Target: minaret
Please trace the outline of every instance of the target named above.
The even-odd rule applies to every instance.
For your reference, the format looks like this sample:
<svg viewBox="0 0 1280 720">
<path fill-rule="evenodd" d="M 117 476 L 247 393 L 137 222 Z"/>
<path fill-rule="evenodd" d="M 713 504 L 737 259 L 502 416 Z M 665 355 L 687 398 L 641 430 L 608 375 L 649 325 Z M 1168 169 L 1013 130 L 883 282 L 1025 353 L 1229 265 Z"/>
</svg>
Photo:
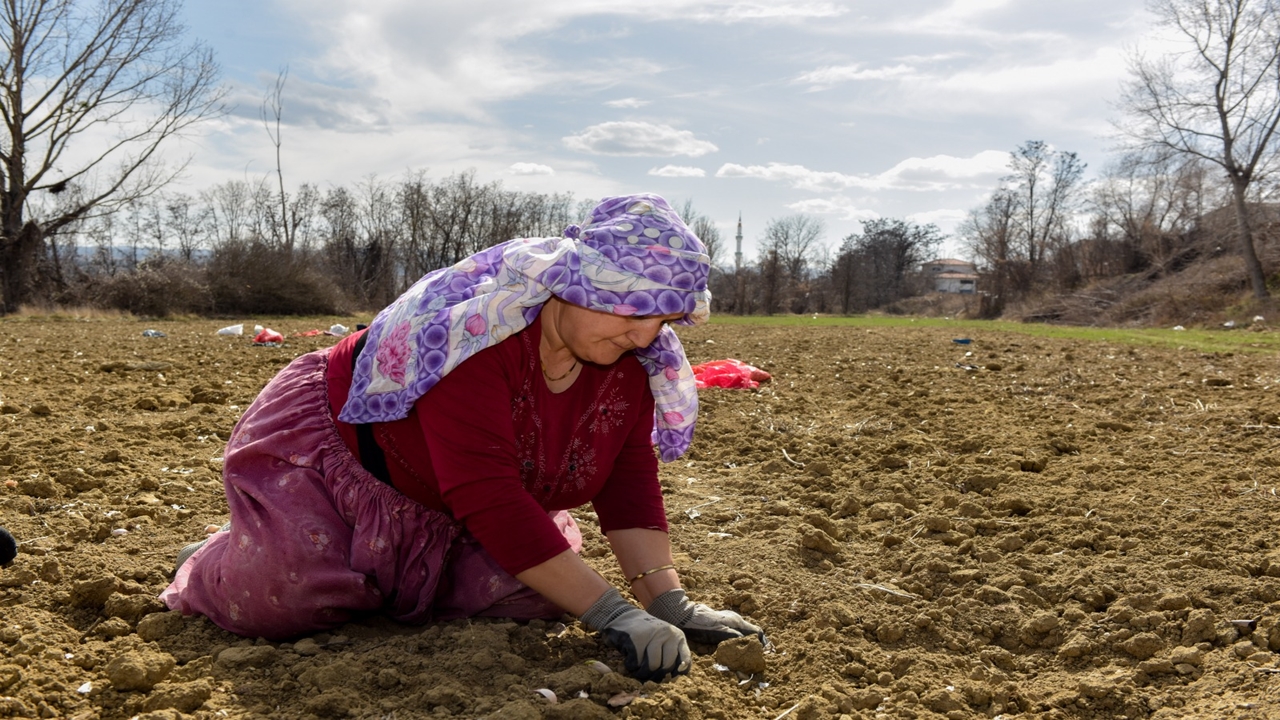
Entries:
<svg viewBox="0 0 1280 720">
<path fill-rule="evenodd" d="M 742 243 L 743 239 L 742 230 L 742 223 L 741 212 L 740 214 L 737 226 L 735 261 L 735 271 L 740 271 L 742 266 Z"/>
</svg>

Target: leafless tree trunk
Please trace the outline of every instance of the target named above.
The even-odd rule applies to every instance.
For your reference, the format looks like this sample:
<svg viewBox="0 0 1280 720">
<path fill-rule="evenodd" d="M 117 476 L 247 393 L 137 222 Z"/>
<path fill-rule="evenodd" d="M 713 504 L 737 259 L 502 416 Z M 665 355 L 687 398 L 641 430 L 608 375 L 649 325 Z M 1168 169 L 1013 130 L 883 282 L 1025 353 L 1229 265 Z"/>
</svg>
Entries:
<svg viewBox="0 0 1280 720">
<path fill-rule="evenodd" d="M 196 252 L 201 245 L 206 226 L 210 221 L 211 212 L 206 208 L 196 206 L 190 196 L 184 194 L 166 195 L 164 204 L 165 216 L 165 224 L 167 231 L 175 240 L 179 257 L 185 263 L 189 264 L 194 261 Z"/>
<path fill-rule="evenodd" d="M 785 270 L 780 253 L 776 247 L 771 246 L 766 248 L 761 254 L 758 264 L 759 294 L 762 311 L 769 316 L 781 310 L 783 302 L 782 292 L 785 281 Z"/>
<path fill-rule="evenodd" d="M 281 154 L 282 140 L 283 91 L 288 75 L 287 67 L 279 72 L 275 82 L 267 92 L 260 107 L 260 116 L 274 149 L 277 180 L 278 200 L 280 211 L 279 229 L 282 234 L 283 247 L 287 256 L 292 253 L 295 233 L 291 223 L 291 214 L 289 210 L 289 200 L 284 185 Z"/>
<path fill-rule="evenodd" d="M 700 240 L 706 249 L 714 273 L 716 260 L 722 245 L 722 238 L 719 230 L 712 219 L 696 210 L 691 199 L 686 199 L 678 210 L 679 216 Z"/>
<path fill-rule="evenodd" d="M 200 192 L 201 199 L 209 209 L 211 227 L 210 240 L 211 250 L 225 243 L 235 242 L 240 239 L 243 220 L 247 213 L 246 209 L 248 198 L 248 185 L 242 181 L 232 180 Z"/>
<path fill-rule="evenodd" d="M 819 252 L 821 240 L 825 232 L 825 225 L 821 219 L 805 215 L 794 215 L 770 220 L 764 231 L 763 250 L 760 262 L 761 279 L 768 290 L 770 300 L 765 301 L 765 311 L 771 315 L 788 305 L 793 312 L 803 312 L 809 268 L 815 256 Z"/>
<path fill-rule="evenodd" d="M 1094 232 L 1095 237 L 1118 237 L 1115 261 L 1104 263 L 1108 269 L 1100 271 L 1106 274 L 1119 274 L 1149 269 L 1157 275 L 1166 274 L 1176 260 L 1190 250 L 1185 239 L 1204 213 L 1212 191 L 1207 185 L 1204 162 L 1197 157 L 1177 154 L 1166 148 L 1160 148 L 1148 153 L 1129 153 L 1106 171 L 1094 189 L 1091 205 L 1099 223 Z"/>
<path fill-rule="evenodd" d="M 1016 252 L 1026 263 L 1026 284 L 1018 289 L 1024 292 L 1030 290 L 1030 285 L 1042 279 L 1044 266 L 1051 251 L 1066 246 L 1070 240 L 1070 217 L 1077 203 L 1079 183 L 1085 167 L 1075 153 L 1052 150 L 1044 141 L 1028 141 L 1011 154 L 1010 167 L 1013 172 L 1004 181 L 1012 198 L 1016 201 Z"/>
<path fill-rule="evenodd" d="M 156 191 L 175 175 L 160 168 L 155 154 L 164 141 L 220 109 L 221 92 L 216 85 L 217 69 L 210 50 L 198 44 L 183 45 L 179 0 L 102 0 L 92 3 L 69 0 L 7 0 L 0 4 L 0 39 L 7 53 L 0 60 L 0 113 L 4 122 L 0 153 L 0 312 L 11 312 L 32 297 L 36 281 L 36 263 L 46 238 L 97 208 L 116 207 Z M 58 193 L 73 185 L 81 189 L 78 203 L 50 208 L 36 192 Z M 82 153 L 102 136 L 111 138 L 97 149 Z"/>
<path fill-rule="evenodd" d="M 830 270 L 832 288 L 841 313 L 847 315 L 865 309 L 865 305 L 857 302 L 859 283 L 859 271 L 863 261 L 856 245 L 856 234 L 845 237 Z"/>
<path fill-rule="evenodd" d="M 1004 188 L 997 190 L 985 206 L 972 212 L 959 229 L 959 234 L 965 241 L 972 256 L 978 259 L 982 267 L 989 274 L 990 286 L 988 307 L 991 315 L 999 315 L 1008 301 L 1010 290 L 1015 283 L 1018 261 L 1011 254 L 1013 244 L 1015 216 L 1018 201 Z"/>
<path fill-rule="evenodd" d="M 1254 297 L 1260 299 L 1270 296 L 1256 249 L 1249 209 L 1250 192 L 1270 168 L 1275 156 L 1273 144 L 1280 117 L 1280 0 L 1153 0 L 1151 6 L 1161 25 L 1184 43 L 1182 51 L 1155 58 L 1137 54 L 1130 65 L 1133 76 L 1123 98 L 1129 121 L 1123 130 L 1140 145 L 1164 148 L 1207 161 L 1222 168 L 1231 185 L 1240 249 Z"/>
<path fill-rule="evenodd" d="M 882 218 L 865 222 L 862 233 L 851 235 L 846 238 L 832 267 L 832 283 L 840 299 L 842 312 L 859 311 L 883 306 L 912 295 L 909 279 L 918 268 L 942 244 L 943 234 L 932 224 L 921 225 L 898 219 Z"/>
</svg>

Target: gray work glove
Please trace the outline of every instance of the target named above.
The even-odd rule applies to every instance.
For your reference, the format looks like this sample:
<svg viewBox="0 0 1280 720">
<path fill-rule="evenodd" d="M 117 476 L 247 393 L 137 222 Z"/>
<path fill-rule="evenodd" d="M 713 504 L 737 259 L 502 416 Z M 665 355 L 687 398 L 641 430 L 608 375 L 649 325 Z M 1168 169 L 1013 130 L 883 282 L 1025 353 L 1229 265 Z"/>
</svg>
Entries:
<svg viewBox="0 0 1280 720">
<path fill-rule="evenodd" d="M 581 616 L 582 622 L 592 629 L 600 632 L 605 642 L 624 653 L 627 673 L 642 682 L 650 680 L 660 681 L 664 676 L 686 674 L 691 666 L 691 655 L 684 635 L 675 627 L 641 610 L 624 599 L 616 589 L 611 588 Z"/>
<path fill-rule="evenodd" d="M 723 641 L 754 634 L 762 644 L 767 644 L 763 630 L 732 611 L 716 611 L 703 604 L 696 604 L 689 601 L 684 590 L 677 588 L 663 593 L 653 600 L 647 609 L 648 613 L 681 629 L 690 641 L 705 644 L 717 644 Z"/>
</svg>

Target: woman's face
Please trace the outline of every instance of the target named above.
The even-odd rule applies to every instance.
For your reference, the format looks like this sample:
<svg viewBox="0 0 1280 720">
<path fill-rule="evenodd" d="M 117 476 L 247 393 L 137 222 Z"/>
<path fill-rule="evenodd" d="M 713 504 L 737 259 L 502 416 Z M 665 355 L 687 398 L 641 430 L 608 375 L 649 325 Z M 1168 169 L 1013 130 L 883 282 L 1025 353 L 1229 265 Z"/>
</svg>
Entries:
<svg viewBox="0 0 1280 720">
<path fill-rule="evenodd" d="M 568 303 L 563 303 L 558 330 L 560 337 L 572 353 L 581 360 L 601 365 L 608 365 L 617 361 L 623 354 L 634 349 L 646 347 L 653 342 L 665 323 L 682 317 L 683 313 L 647 316 L 623 316 L 592 310 Z"/>
</svg>

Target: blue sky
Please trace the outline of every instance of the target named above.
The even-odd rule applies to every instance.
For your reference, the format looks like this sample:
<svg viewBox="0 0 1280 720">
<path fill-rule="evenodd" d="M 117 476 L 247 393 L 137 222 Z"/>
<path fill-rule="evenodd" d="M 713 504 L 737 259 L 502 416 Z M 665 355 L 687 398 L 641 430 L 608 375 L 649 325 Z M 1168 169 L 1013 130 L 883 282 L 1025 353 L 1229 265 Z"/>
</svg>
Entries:
<svg viewBox="0 0 1280 720">
<path fill-rule="evenodd" d="M 230 114 L 201 128 L 180 151 L 192 154 L 184 188 L 192 191 L 229 178 L 256 178 L 274 170 L 273 150 L 258 115 L 263 94 L 286 65 L 283 161 L 287 184 L 352 185 L 373 174 L 388 180 L 420 168 L 437 177 L 469 169 L 516 189 L 594 197 L 638 191 L 658 192 L 677 203 L 687 198 L 715 220 L 729 244 L 741 211 L 748 258 L 769 219 L 804 211 L 825 219 L 832 248 L 870 217 L 894 217 L 934 223 L 950 232 L 1004 174 L 1008 151 L 1033 138 L 1079 153 L 1095 173 L 1109 161 L 1115 105 L 1130 54 L 1150 27 L 1141 0 L 902 0 L 894 3 L 811 0 L 650 0 L 642 4 L 589 0 L 361 0 L 188 0 L 184 13 L 190 33 L 215 48 L 229 89 Z"/>
</svg>

